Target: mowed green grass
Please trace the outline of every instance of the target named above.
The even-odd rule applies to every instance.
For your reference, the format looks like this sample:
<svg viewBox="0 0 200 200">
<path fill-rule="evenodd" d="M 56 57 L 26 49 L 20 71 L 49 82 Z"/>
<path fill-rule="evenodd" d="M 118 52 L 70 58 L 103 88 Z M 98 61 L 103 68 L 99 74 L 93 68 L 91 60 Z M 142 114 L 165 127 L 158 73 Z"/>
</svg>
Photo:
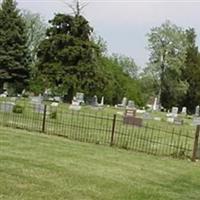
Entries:
<svg viewBox="0 0 200 200">
<path fill-rule="evenodd" d="M 87 144 L 68 140 L 60 137 L 44 135 L 42 134 L 20 130 L 0 127 L 0 199 L 5 200 L 88 200 L 164 200 L 200 200 L 200 162 L 193 163 L 187 160 L 178 160 L 165 157 L 158 157 L 115 148 L 92 144 Z"/>
</svg>

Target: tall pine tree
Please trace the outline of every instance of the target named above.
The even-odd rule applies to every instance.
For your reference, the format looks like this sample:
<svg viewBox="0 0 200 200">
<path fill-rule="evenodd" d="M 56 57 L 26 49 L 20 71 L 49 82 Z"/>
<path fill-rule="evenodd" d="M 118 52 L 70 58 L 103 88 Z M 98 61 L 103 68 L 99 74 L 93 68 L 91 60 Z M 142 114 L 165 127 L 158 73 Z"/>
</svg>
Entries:
<svg viewBox="0 0 200 200">
<path fill-rule="evenodd" d="M 180 105 L 183 106 L 187 106 L 189 114 L 190 113 L 194 113 L 196 105 L 200 105 L 200 55 L 198 51 L 198 47 L 196 45 L 196 36 L 195 31 L 193 28 L 189 28 L 191 29 L 186 30 L 186 33 L 188 45 L 186 56 L 185 67 L 183 71 L 183 79 L 186 80 L 189 86 L 187 93 L 185 96 L 185 98 L 181 99 L 181 101 Z"/>
<path fill-rule="evenodd" d="M 26 44 L 27 42 L 26 26 L 24 21 L 19 11 L 16 7 L 16 2 L 13 0 L 3 0 L 0 9 L 0 88 L 2 89 L 4 83 L 8 83 L 9 88 L 14 89 L 14 92 L 20 92 L 27 84 L 28 79 L 29 75 L 28 62 L 29 64 L 29 58 Z"/>
<path fill-rule="evenodd" d="M 89 25 L 89 22 L 82 16 L 78 12 L 75 16 L 62 14 L 57 14 L 51 22 L 50 20 L 51 26 L 47 31 L 47 35 L 46 39 L 42 42 L 39 48 L 38 55 L 38 71 L 39 73 L 37 78 L 39 79 L 37 82 L 41 81 L 44 88 L 51 88 L 53 92 L 62 95 L 66 94 L 69 101 L 71 100 L 76 91 L 80 91 L 84 92 L 86 96 L 92 96 L 99 91 L 101 91 L 104 89 L 106 82 L 105 77 L 102 71 L 99 66 L 98 59 L 100 52 L 99 48 L 91 39 L 91 35 L 92 29 Z"/>
</svg>

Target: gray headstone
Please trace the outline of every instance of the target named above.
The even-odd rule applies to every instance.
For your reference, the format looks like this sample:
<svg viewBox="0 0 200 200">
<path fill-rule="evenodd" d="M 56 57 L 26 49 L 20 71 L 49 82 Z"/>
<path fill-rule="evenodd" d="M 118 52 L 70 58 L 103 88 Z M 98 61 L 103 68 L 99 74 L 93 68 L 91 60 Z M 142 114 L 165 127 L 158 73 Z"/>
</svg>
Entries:
<svg viewBox="0 0 200 200">
<path fill-rule="evenodd" d="M 135 101 L 129 100 L 127 106 L 129 108 L 134 108 L 135 107 L 134 102 Z"/>
<path fill-rule="evenodd" d="M 77 92 L 75 97 L 77 98 L 75 99 L 81 103 L 84 103 L 84 93 Z"/>
<path fill-rule="evenodd" d="M 56 102 L 61 102 L 61 97 L 57 96 L 55 96 L 54 99 Z"/>
<path fill-rule="evenodd" d="M 34 97 L 30 97 L 32 105 L 33 104 L 41 104 L 42 100 L 43 102 L 43 97 L 41 96 L 32 96 Z"/>
<path fill-rule="evenodd" d="M 178 111 L 178 107 L 172 107 L 172 111 L 171 114 L 172 112 L 172 117 L 177 117 Z"/>
<path fill-rule="evenodd" d="M 2 102 L 0 105 L 0 110 L 3 112 L 12 112 L 13 110 L 13 106 L 14 108 L 15 103 L 11 102 Z"/>
<path fill-rule="evenodd" d="M 198 106 L 200 105 L 196 106 L 195 111 L 195 116 L 198 117 L 200 116 L 200 106 Z"/>
<path fill-rule="evenodd" d="M 44 106 L 45 108 L 44 104 L 39 103 L 35 103 L 34 105 L 33 103 L 34 109 L 34 111 L 37 113 L 44 113 Z"/>
<path fill-rule="evenodd" d="M 98 106 L 98 99 L 96 95 L 95 95 L 92 100 L 92 106 Z"/>
<path fill-rule="evenodd" d="M 195 125 L 200 125 L 200 117 L 194 117 L 193 120 L 192 124 Z"/>
<path fill-rule="evenodd" d="M 183 120 L 177 117 L 175 118 L 174 119 L 174 124 L 179 125 L 183 125 Z"/>
<path fill-rule="evenodd" d="M 152 119 L 152 115 L 151 117 L 150 113 L 146 112 L 143 114 L 143 119 L 148 120 Z"/>
</svg>

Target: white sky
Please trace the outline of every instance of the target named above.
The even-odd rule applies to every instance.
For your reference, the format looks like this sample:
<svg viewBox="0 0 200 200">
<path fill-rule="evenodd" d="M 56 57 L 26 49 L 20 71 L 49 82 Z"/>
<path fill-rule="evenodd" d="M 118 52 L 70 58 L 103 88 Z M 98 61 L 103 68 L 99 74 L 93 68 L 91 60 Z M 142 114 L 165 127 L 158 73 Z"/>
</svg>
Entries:
<svg viewBox="0 0 200 200">
<path fill-rule="evenodd" d="M 152 27 L 159 26 L 168 19 L 173 23 L 184 28 L 194 27 L 198 36 L 197 41 L 198 47 L 200 44 L 200 25 L 199 21 L 200 17 L 200 0 L 192 1 L 170 0 L 166 1 L 162 0 L 146 1 L 142 0 L 138 1 L 134 0 L 93 0 L 83 1 L 80 2 L 89 2 L 85 8 L 83 13 L 97 34 L 103 37 L 107 43 L 109 52 L 112 53 L 120 53 L 132 57 L 139 66 L 144 66 L 148 59 L 148 51 L 146 50 L 147 42 L 146 34 L 149 32 Z M 67 14 L 71 13 L 71 11 L 64 2 L 71 3 L 71 0 L 17 0 L 18 6 L 19 8 L 28 9 L 34 12 L 39 12 L 46 20 L 53 19 L 54 13 L 63 12 Z"/>
</svg>

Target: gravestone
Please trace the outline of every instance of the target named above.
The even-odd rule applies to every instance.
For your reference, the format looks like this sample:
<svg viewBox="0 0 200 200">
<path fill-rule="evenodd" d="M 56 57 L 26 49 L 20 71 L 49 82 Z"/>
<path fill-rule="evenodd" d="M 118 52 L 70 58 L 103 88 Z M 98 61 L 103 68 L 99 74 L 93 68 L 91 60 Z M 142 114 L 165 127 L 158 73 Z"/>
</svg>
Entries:
<svg viewBox="0 0 200 200">
<path fill-rule="evenodd" d="M 187 113 L 187 108 L 186 107 L 182 107 L 182 109 L 181 114 L 186 115 Z"/>
<path fill-rule="evenodd" d="M 52 102 L 51 105 L 53 107 L 58 107 L 59 103 L 58 105 L 58 102 Z"/>
<path fill-rule="evenodd" d="M 200 106 L 198 106 L 200 105 L 196 106 L 195 111 L 195 116 L 198 117 L 200 116 Z"/>
<path fill-rule="evenodd" d="M 62 102 L 62 100 L 60 96 L 55 96 L 54 99 L 54 101 L 58 102 Z"/>
<path fill-rule="evenodd" d="M 77 111 L 81 109 L 81 105 L 80 107 L 81 102 L 80 101 L 75 98 L 77 97 L 73 97 L 72 103 L 69 107 L 70 110 L 74 110 Z"/>
<path fill-rule="evenodd" d="M 194 117 L 193 120 L 192 125 L 196 125 L 194 126 L 200 125 L 200 117 Z"/>
<path fill-rule="evenodd" d="M 40 94 L 39 96 L 34 96 L 30 97 L 32 105 L 33 104 L 41 104 L 43 100 L 43 98 Z"/>
<path fill-rule="evenodd" d="M 125 96 L 122 100 L 122 103 L 121 104 L 117 104 L 116 108 L 117 107 L 121 107 L 125 108 L 127 104 L 127 98 Z"/>
<path fill-rule="evenodd" d="M 178 107 L 172 107 L 172 112 L 171 113 L 173 118 L 177 117 L 178 113 Z"/>
<path fill-rule="evenodd" d="M 96 95 L 93 97 L 92 105 L 94 106 L 98 106 L 98 99 Z"/>
<path fill-rule="evenodd" d="M 15 103 L 11 102 L 2 102 L 0 105 L 0 110 L 3 112 L 7 112 L 8 113 L 13 111 L 13 107 L 15 106 Z"/>
<path fill-rule="evenodd" d="M 84 103 L 84 93 L 77 92 L 75 98 L 76 98 L 76 102 L 77 100 L 80 104 Z"/>
<path fill-rule="evenodd" d="M 134 101 L 130 100 L 129 99 L 127 106 L 128 109 L 134 109 L 135 105 L 134 106 Z"/>
<path fill-rule="evenodd" d="M 183 119 L 179 118 L 180 117 L 175 117 L 174 120 L 174 124 L 179 125 L 183 125 Z"/>
<path fill-rule="evenodd" d="M 152 108 L 153 111 L 157 111 L 159 106 L 158 103 L 158 101 L 157 96 L 154 100 Z"/>
<path fill-rule="evenodd" d="M 151 117 L 150 113 L 146 112 L 143 114 L 143 118 L 144 120 L 148 120 L 152 119 L 152 115 Z"/>
<path fill-rule="evenodd" d="M 167 122 L 172 123 L 174 123 L 174 118 L 170 117 L 168 117 L 167 120 Z"/>
<path fill-rule="evenodd" d="M 8 93 L 9 92 L 5 91 L 1 94 L 0 93 L 0 97 L 4 97 L 4 98 L 8 96 Z"/>
<path fill-rule="evenodd" d="M 125 124 L 129 124 L 135 126 L 142 126 L 142 118 L 140 118 L 136 117 L 136 109 L 126 109 L 125 113 L 123 117 L 123 123 Z"/>
<path fill-rule="evenodd" d="M 51 89 L 45 89 L 45 91 L 43 95 L 43 100 L 46 101 L 53 101 L 52 94 L 52 93 Z"/>
<path fill-rule="evenodd" d="M 45 105 L 41 103 L 35 103 L 33 104 L 34 110 L 34 112 L 42 114 L 43 112 L 44 114 L 44 109 Z"/>
<path fill-rule="evenodd" d="M 98 106 L 104 106 L 104 96 L 102 96 L 101 101 L 100 105 L 99 103 Z"/>
</svg>

